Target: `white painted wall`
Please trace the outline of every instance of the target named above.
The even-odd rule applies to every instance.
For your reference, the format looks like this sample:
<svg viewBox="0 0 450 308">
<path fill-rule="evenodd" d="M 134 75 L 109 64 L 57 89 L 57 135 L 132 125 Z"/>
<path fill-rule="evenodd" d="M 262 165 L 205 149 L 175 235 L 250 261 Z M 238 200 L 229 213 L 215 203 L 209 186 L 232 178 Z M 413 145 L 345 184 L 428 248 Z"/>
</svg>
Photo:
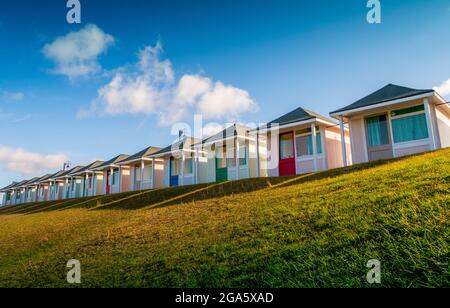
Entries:
<svg viewBox="0 0 450 308">
<path fill-rule="evenodd" d="M 444 148 L 450 147 L 450 115 L 444 113 L 443 108 L 445 106 L 437 106 L 439 107 L 435 108 L 436 112 L 436 120 L 439 133 L 441 147 Z"/>
</svg>

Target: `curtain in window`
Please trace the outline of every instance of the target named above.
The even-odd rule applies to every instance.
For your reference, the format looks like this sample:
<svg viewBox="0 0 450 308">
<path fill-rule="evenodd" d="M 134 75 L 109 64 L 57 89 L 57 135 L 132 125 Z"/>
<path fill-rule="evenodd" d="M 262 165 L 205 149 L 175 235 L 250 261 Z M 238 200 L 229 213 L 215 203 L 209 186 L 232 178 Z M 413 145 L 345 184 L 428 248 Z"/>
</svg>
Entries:
<svg viewBox="0 0 450 308">
<path fill-rule="evenodd" d="M 184 173 L 185 175 L 190 174 L 194 173 L 193 172 L 193 159 L 191 158 L 186 158 L 184 166 Z"/>
<path fill-rule="evenodd" d="M 317 153 L 320 154 L 322 154 L 322 145 L 321 134 L 319 133 L 317 133 L 316 138 Z"/>
<path fill-rule="evenodd" d="M 171 159 L 170 162 L 170 170 L 171 176 L 178 176 L 179 174 L 179 161 L 176 159 Z"/>
<path fill-rule="evenodd" d="M 135 181 L 140 181 L 141 175 L 141 167 L 139 166 L 135 166 L 134 175 Z"/>
<path fill-rule="evenodd" d="M 284 135 L 280 136 L 280 157 L 281 159 L 285 159 L 294 158 L 293 138 L 294 137 L 290 134 L 286 134 L 288 135 Z"/>
<path fill-rule="evenodd" d="M 425 114 L 420 114 L 412 116 L 392 120 L 392 125 L 394 141 L 396 143 L 412 141 L 424 139 L 429 138 L 427 125 L 426 118 Z"/>
<path fill-rule="evenodd" d="M 383 145 L 388 144 L 387 121 L 386 117 L 384 114 L 383 116 L 379 116 L 370 118 L 367 119 L 368 138 L 369 146 L 371 147 Z"/>
<path fill-rule="evenodd" d="M 308 155 L 313 155 L 313 142 L 312 135 L 309 135 L 307 138 L 308 143 L 308 147 L 307 151 Z"/>
<path fill-rule="evenodd" d="M 239 152 L 239 165 L 242 166 L 246 166 L 247 164 L 247 157 L 246 144 L 244 143 L 240 143 Z"/>
<path fill-rule="evenodd" d="M 306 135 L 304 136 L 300 136 L 296 137 L 296 146 L 297 156 L 300 157 L 305 156 L 309 156 L 313 155 L 313 142 L 312 135 Z M 316 142 L 317 152 L 318 154 L 322 154 L 322 144 L 321 137 L 320 133 L 316 135 Z"/>
<path fill-rule="evenodd" d="M 144 172 L 143 177 L 144 181 L 148 181 L 151 180 L 151 165 L 144 165 Z"/>
<path fill-rule="evenodd" d="M 119 180 L 118 182 L 119 176 L 119 172 L 118 170 L 114 170 L 113 172 L 112 179 L 112 185 L 114 185 L 118 184 Z"/>
<path fill-rule="evenodd" d="M 227 146 L 226 155 L 227 164 L 225 165 L 228 167 L 235 167 L 236 165 L 236 159 L 235 155 L 236 150 L 233 144 L 233 147 L 229 146 Z"/>
</svg>

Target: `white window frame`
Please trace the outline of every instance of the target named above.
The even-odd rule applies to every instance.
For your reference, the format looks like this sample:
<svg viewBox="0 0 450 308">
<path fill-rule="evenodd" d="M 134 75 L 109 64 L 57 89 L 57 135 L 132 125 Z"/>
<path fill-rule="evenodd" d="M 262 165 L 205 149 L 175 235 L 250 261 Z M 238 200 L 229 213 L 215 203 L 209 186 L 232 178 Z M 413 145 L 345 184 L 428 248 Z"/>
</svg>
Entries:
<svg viewBox="0 0 450 308">
<path fill-rule="evenodd" d="M 305 161 L 310 160 L 314 158 L 314 154 L 308 155 L 297 156 L 297 137 L 303 137 L 311 135 L 312 137 L 312 131 L 308 133 L 297 134 L 297 131 L 305 130 L 310 128 L 304 128 L 302 129 L 298 129 L 294 131 L 294 144 L 296 159 L 299 161 Z M 324 138 L 323 140 L 324 135 L 320 126 L 316 126 L 316 135 L 320 134 L 322 149 L 322 153 L 318 153 L 316 154 L 318 158 L 320 158 L 324 157 L 324 149 L 323 151 L 324 143 Z M 316 153 L 317 151 L 317 143 L 316 145 Z"/>
<path fill-rule="evenodd" d="M 183 175 L 185 177 L 193 177 L 194 173 L 194 157 L 193 153 L 188 153 L 189 157 L 187 155 L 184 159 L 184 161 L 183 168 L 184 166 Z M 190 160 L 191 162 L 191 167 L 192 165 L 191 172 L 186 172 L 186 169 L 188 165 L 188 161 Z"/>
<path fill-rule="evenodd" d="M 238 159 L 239 168 L 246 169 L 244 168 L 248 168 L 249 162 L 249 152 L 250 142 L 247 140 L 243 140 L 243 142 L 241 145 L 240 139 L 236 141 L 239 143 L 239 151 L 244 148 L 245 150 L 245 157 L 246 163 L 243 165 L 240 164 L 241 157 L 236 158 Z M 239 157 L 240 155 L 240 151 L 239 153 Z M 243 147 L 242 145 L 243 144 Z"/>
<path fill-rule="evenodd" d="M 413 113 L 404 114 L 396 116 L 394 116 L 391 114 L 397 111 L 417 107 L 422 105 L 416 105 L 416 106 L 401 108 L 403 109 L 398 109 L 389 111 L 389 116 L 390 122 L 389 120 L 390 129 L 392 133 L 392 139 L 393 147 L 397 149 L 405 148 L 413 146 L 419 146 L 428 144 L 430 140 L 430 134 L 429 129 L 427 124 L 427 126 L 428 138 L 425 138 L 421 139 L 402 142 L 397 142 L 396 144 L 394 137 L 393 122 L 394 120 L 424 114 L 426 118 L 426 114 L 425 110 L 421 111 L 411 112 Z"/>
</svg>

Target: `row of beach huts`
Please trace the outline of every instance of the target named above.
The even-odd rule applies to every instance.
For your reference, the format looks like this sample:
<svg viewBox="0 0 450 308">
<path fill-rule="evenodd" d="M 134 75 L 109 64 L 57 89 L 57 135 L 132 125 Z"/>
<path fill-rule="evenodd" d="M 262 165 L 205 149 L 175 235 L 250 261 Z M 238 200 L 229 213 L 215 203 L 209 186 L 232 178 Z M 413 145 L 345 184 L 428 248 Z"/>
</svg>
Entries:
<svg viewBox="0 0 450 308">
<path fill-rule="evenodd" d="M 175 142 L 165 148 L 149 147 L 133 155 L 121 154 L 107 161 L 96 161 L 86 166 L 78 166 L 20 182 L 14 182 L 0 190 L 3 195 L 3 205 L 9 205 L 84 197 L 177 186 L 271 176 L 289 176 L 326 170 L 366 162 L 387 159 L 450 147 L 450 105 L 434 90 L 419 90 L 390 84 L 348 106 L 330 113 L 331 119 L 302 108 L 297 109 L 256 129 L 237 124 L 228 127 L 219 133 L 203 140 L 188 136 L 182 136 Z"/>
</svg>

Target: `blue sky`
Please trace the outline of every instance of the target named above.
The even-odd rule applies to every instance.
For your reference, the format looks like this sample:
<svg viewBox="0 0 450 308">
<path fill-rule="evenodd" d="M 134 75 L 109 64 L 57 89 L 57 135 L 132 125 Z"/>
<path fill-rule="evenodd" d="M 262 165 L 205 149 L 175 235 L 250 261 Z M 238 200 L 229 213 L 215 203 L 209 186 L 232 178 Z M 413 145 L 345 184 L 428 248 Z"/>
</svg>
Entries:
<svg viewBox="0 0 450 308">
<path fill-rule="evenodd" d="M 394 83 L 417 88 L 429 88 L 441 85 L 450 79 L 449 35 L 450 23 L 450 0 L 418 1 L 382 0 L 382 24 L 370 25 L 366 20 L 366 0 L 326 1 L 272 1 L 266 0 L 216 1 L 115 1 L 82 1 L 82 24 L 72 25 L 67 23 L 65 1 L 39 1 L 39 8 L 34 1 L 2 1 L 0 12 L 0 180 L 0 187 L 15 181 L 57 170 L 61 161 L 69 159 L 73 165 L 88 163 L 95 159 L 108 159 L 119 153 L 132 154 L 149 145 L 166 146 L 176 137 L 171 134 L 172 123 L 177 121 L 192 122 L 194 112 L 207 114 L 205 122 L 225 123 L 233 120 L 258 123 L 269 121 L 300 106 L 308 108 L 325 115 L 364 96 L 388 83 Z M 95 43 L 89 52 L 76 45 L 84 40 Z M 183 111 L 174 119 L 170 119 L 174 110 Z M 223 103 L 232 100 L 235 104 Z"/>
</svg>

